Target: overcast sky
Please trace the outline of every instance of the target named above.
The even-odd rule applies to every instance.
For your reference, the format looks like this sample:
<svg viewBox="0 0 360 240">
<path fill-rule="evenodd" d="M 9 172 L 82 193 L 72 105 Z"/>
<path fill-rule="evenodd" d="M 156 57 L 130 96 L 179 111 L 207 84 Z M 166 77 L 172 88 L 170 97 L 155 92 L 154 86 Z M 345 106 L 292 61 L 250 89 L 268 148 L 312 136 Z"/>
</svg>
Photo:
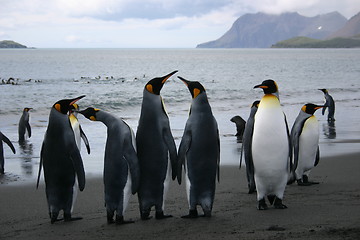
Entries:
<svg viewBox="0 0 360 240">
<path fill-rule="evenodd" d="M 31 47 L 44 48 L 76 48 L 80 47 L 89 48 L 97 47 L 116 48 L 194 48 L 197 44 L 219 38 L 229 29 L 237 18 L 247 13 L 263 12 L 277 14 L 284 12 L 297 12 L 306 16 L 312 16 L 337 11 L 348 19 L 360 11 L 360 0 L 0 0 L 0 40 L 10 39 Z"/>
</svg>

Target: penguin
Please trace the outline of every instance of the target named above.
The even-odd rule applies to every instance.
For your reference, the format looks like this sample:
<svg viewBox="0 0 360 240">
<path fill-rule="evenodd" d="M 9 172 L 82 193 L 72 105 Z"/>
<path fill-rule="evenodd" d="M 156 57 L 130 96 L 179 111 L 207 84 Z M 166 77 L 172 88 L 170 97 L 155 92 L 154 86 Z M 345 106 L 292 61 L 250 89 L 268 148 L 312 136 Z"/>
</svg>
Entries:
<svg viewBox="0 0 360 240">
<path fill-rule="evenodd" d="M 27 107 L 23 109 L 23 112 L 21 117 L 19 121 L 18 127 L 18 131 L 19 139 L 18 139 L 20 143 L 23 143 L 25 140 L 26 130 L 29 138 L 31 137 L 31 128 L 29 122 L 30 117 L 29 115 L 29 111 L 33 108 L 29 108 Z"/>
<path fill-rule="evenodd" d="M 335 113 L 335 103 L 332 96 L 329 94 L 327 89 L 317 89 L 324 93 L 325 102 L 324 106 L 322 110 L 322 115 L 324 115 L 327 107 L 328 109 L 328 115 L 327 120 L 328 122 L 332 122 L 335 121 L 334 115 Z"/>
<path fill-rule="evenodd" d="M 240 142 L 242 142 L 243 135 L 245 127 L 246 121 L 240 116 L 237 115 L 233 117 L 230 120 L 230 121 L 235 123 L 236 125 L 237 133 L 235 135 L 239 141 Z"/>
<path fill-rule="evenodd" d="M 75 139 L 77 147 L 78 147 L 79 151 L 81 151 L 81 140 L 82 138 L 87 149 L 87 153 L 90 154 L 90 147 L 89 142 L 77 118 L 77 114 L 79 110 L 79 107 L 76 103 L 72 105 L 69 112 L 69 117 L 71 125 L 75 135 Z"/>
<path fill-rule="evenodd" d="M 140 171 L 141 176 L 138 194 L 140 213 L 143 220 L 150 219 L 150 212 L 152 207 L 155 206 L 155 215 L 156 219 L 164 219 L 172 216 L 164 214 L 164 204 L 171 177 L 174 181 L 176 177 L 176 167 L 177 155 L 176 146 L 171 132 L 168 115 L 167 115 L 164 104 L 160 95 L 160 92 L 165 82 L 178 71 L 174 71 L 164 76 L 152 79 L 146 84 L 143 93 L 143 97 L 141 111 L 136 136 L 137 153 L 139 161 Z"/>
<path fill-rule="evenodd" d="M 276 209 L 284 209 L 288 207 L 282 203 L 284 193 L 287 183 L 289 172 L 291 168 L 291 153 L 289 132 L 286 118 L 281 108 L 279 99 L 278 86 L 274 80 L 269 79 L 253 87 L 263 89 L 264 95 L 260 102 L 254 118 L 254 126 L 251 144 L 251 151 L 254 167 L 254 174 L 257 193 L 258 207 L 259 211 L 268 209 L 265 199 L 266 196 Z"/>
<path fill-rule="evenodd" d="M 0 131 L 0 175 L 4 174 L 5 167 L 4 169 L 5 162 L 4 159 L 3 142 L 4 142 L 8 145 L 14 154 L 16 154 L 16 151 L 13 145 L 9 139 Z"/>
<path fill-rule="evenodd" d="M 202 207 L 205 217 L 211 217 L 212 209 L 215 195 L 216 175 L 219 181 L 220 144 L 218 127 L 217 122 L 212 113 L 211 107 L 209 103 L 205 89 L 198 81 L 189 81 L 181 77 L 179 77 L 187 86 L 192 96 L 192 102 L 189 117 L 187 121 L 179 148 L 178 155 L 178 171 L 177 175 L 178 183 L 181 184 L 182 178 L 182 169 L 184 165 L 187 195 L 189 206 L 189 214 L 182 217 L 185 218 L 198 218 L 197 204 Z"/>
<path fill-rule="evenodd" d="M 303 106 L 300 111 L 297 117 L 291 130 L 291 140 L 293 149 L 294 157 L 293 174 L 292 178 L 297 180 L 298 185 L 303 186 L 308 186 L 314 184 L 318 184 L 315 182 L 308 182 L 308 176 L 311 169 L 316 166 L 319 162 L 320 157 L 319 144 L 319 129 L 318 122 L 314 114 L 317 109 L 323 108 L 323 106 L 316 105 L 309 103 Z"/>
<path fill-rule="evenodd" d="M 80 191 L 83 191 L 85 187 L 85 173 L 81 156 L 76 144 L 75 137 L 68 115 L 71 105 L 85 96 L 84 95 L 79 97 L 71 99 L 64 99 L 57 102 L 53 105 L 50 112 L 48 126 L 45 134 L 43 143 L 41 148 L 39 170 L 37 182 L 37 187 L 38 189 L 42 166 L 44 169 L 45 189 L 48 205 L 49 214 L 52 224 L 62 219 L 58 219 L 59 212 L 63 209 L 65 221 L 72 221 L 81 219 L 83 218 L 75 218 L 71 217 L 73 205 L 73 189 L 76 177 L 77 179 Z"/>
<path fill-rule="evenodd" d="M 131 193 L 135 194 L 138 189 L 140 178 L 140 170 L 136 150 L 136 143 L 134 134 L 130 126 L 121 119 L 116 117 L 111 114 L 96 108 L 88 108 L 79 112 L 92 121 L 99 121 L 103 123 L 107 126 L 107 139 L 105 148 L 103 180 L 104 180 L 105 203 L 107 214 L 107 220 L 108 224 L 116 223 L 117 224 L 134 223 L 134 221 L 125 221 L 124 216 Z M 114 222 L 114 215 L 116 211 L 116 216 Z"/>
<path fill-rule="evenodd" d="M 240 160 L 240 169 L 241 167 L 242 157 L 244 152 L 244 156 L 246 167 L 246 174 L 248 185 L 248 192 L 249 194 L 254 193 L 256 189 L 254 175 L 254 166 L 252 156 L 251 148 L 253 131 L 254 127 L 254 117 L 257 111 L 260 102 L 261 101 L 257 100 L 252 103 L 250 114 L 246 123 L 242 141 L 242 144 Z"/>
</svg>

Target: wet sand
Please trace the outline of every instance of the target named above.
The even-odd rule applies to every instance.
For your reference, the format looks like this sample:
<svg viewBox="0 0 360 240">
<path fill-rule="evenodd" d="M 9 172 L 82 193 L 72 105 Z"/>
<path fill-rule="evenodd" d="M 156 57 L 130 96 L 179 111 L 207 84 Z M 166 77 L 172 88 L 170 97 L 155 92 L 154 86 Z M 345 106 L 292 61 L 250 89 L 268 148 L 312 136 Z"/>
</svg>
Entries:
<svg viewBox="0 0 360 240">
<path fill-rule="evenodd" d="M 284 202 L 289 209 L 281 210 L 270 208 L 266 211 L 260 211 L 256 209 L 256 194 L 248 195 L 244 167 L 240 170 L 234 166 L 221 166 L 221 179 L 217 186 L 212 218 L 182 219 L 181 216 L 188 213 L 187 203 L 184 184 L 180 186 L 176 182 L 172 182 L 166 203 L 165 214 L 173 214 L 172 218 L 160 220 L 152 219 L 145 221 L 141 220 L 139 215 L 137 197 L 132 195 L 125 218 L 134 220 L 135 224 L 119 225 L 107 225 L 103 198 L 103 187 L 101 178 L 88 179 L 84 192 L 79 193 L 73 216 L 82 216 L 83 220 L 72 222 L 58 222 L 52 225 L 48 216 L 44 187 L 43 183 L 37 191 L 34 184 L 10 185 L 0 185 L 0 239 L 107 239 L 111 238 L 124 239 L 269 239 L 360 239 L 360 154 L 352 154 L 322 158 L 319 164 L 311 173 L 310 179 L 321 183 L 307 187 L 301 187 L 294 184 L 286 187 Z"/>
</svg>

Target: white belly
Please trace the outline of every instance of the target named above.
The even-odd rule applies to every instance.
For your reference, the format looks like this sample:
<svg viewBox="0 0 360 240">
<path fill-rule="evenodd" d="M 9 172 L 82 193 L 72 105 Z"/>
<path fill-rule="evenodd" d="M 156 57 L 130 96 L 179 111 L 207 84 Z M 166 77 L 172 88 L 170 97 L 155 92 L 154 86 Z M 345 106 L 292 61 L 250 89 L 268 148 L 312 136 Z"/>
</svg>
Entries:
<svg viewBox="0 0 360 240">
<path fill-rule="evenodd" d="M 298 166 L 296 172 L 298 178 L 302 176 L 305 171 L 311 170 L 314 166 L 317 150 L 319 142 L 319 132 L 318 121 L 314 115 L 305 121 L 302 132 L 299 138 L 299 151 Z"/>
<path fill-rule="evenodd" d="M 261 108 L 261 104 L 255 116 L 254 130 L 252 142 L 252 153 L 255 172 L 255 179 L 258 196 L 258 200 L 269 194 L 275 194 L 277 197 L 282 198 L 285 189 L 288 176 L 289 148 L 289 142 L 284 115 L 279 105 L 272 105 Z"/>
<path fill-rule="evenodd" d="M 126 211 L 131 194 L 132 183 L 130 169 L 128 171 L 128 175 L 126 184 L 124 188 L 123 201 L 123 210 L 122 214 L 124 215 L 125 211 Z"/>
<path fill-rule="evenodd" d="M 163 199 L 162 210 L 164 210 L 165 206 L 165 201 L 168 191 L 171 179 L 172 179 L 172 169 L 170 159 L 169 157 L 167 170 L 166 177 L 164 183 Z"/>
</svg>

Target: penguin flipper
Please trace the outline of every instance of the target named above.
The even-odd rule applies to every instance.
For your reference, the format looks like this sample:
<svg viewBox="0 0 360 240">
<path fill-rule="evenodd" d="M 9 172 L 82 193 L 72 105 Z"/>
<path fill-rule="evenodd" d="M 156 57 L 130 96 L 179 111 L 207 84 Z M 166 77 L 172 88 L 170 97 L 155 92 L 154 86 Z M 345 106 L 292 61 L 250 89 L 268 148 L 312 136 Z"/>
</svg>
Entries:
<svg viewBox="0 0 360 240">
<path fill-rule="evenodd" d="M 320 153 L 319 146 L 318 146 L 315 160 L 314 166 L 317 166 L 319 162 L 320 158 Z"/>
<path fill-rule="evenodd" d="M 79 124 L 80 134 L 80 135 L 84 142 L 87 149 L 88 154 L 90 154 L 90 147 L 89 142 L 86 135 L 85 134 L 80 125 Z"/>
<path fill-rule="evenodd" d="M 163 133 L 163 138 L 165 143 L 167 147 L 169 152 L 172 169 L 172 179 L 175 180 L 177 175 L 177 156 L 176 145 L 174 141 L 173 137 L 170 131 L 170 129 L 166 128 L 164 128 Z"/>
<path fill-rule="evenodd" d="M 41 148 L 40 155 L 39 170 L 37 180 L 36 189 L 38 189 L 39 185 L 39 184 L 41 173 L 43 162 L 43 155 L 44 143 L 43 143 Z"/>
<path fill-rule="evenodd" d="M 192 136 L 191 131 L 185 129 L 181 142 L 179 148 L 178 152 L 177 169 L 177 175 L 178 183 L 181 184 L 182 178 L 182 167 L 184 164 L 186 158 L 186 154 L 189 149 L 191 144 Z"/>
<path fill-rule="evenodd" d="M 28 121 L 27 123 L 26 121 L 25 125 L 28 133 L 29 139 L 31 136 L 31 127 Z"/>
<path fill-rule="evenodd" d="M 217 179 L 219 183 L 220 181 L 220 140 L 219 135 L 219 131 L 217 128 L 217 139 L 218 145 L 217 143 L 218 148 L 217 155 Z"/>
<path fill-rule="evenodd" d="M 13 145 L 9 139 L 3 134 L 2 135 L 2 139 L 1 140 L 5 142 L 11 149 L 14 154 L 16 153 L 15 149 Z"/>
<path fill-rule="evenodd" d="M 73 149 L 70 154 L 70 157 L 72 161 L 77 177 L 80 191 L 83 191 L 85 187 L 85 173 L 83 164 L 81 156 L 79 151 L 77 148 L 77 147 Z M 75 143 L 74 146 L 76 146 L 77 145 Z"/>
<path fill-rule="evenodd" d="M 128 165 L 130 172 L 131 176 L 132 186 L 131 188 L 132 194 L 135 194 L 138 190 L 140 182 L 140 170 L 138 158 L 135 150 L 133 147 L 132 143 L 127 143 L 125 149 L 124 153 L 124 157 Z"/>
</svg>

